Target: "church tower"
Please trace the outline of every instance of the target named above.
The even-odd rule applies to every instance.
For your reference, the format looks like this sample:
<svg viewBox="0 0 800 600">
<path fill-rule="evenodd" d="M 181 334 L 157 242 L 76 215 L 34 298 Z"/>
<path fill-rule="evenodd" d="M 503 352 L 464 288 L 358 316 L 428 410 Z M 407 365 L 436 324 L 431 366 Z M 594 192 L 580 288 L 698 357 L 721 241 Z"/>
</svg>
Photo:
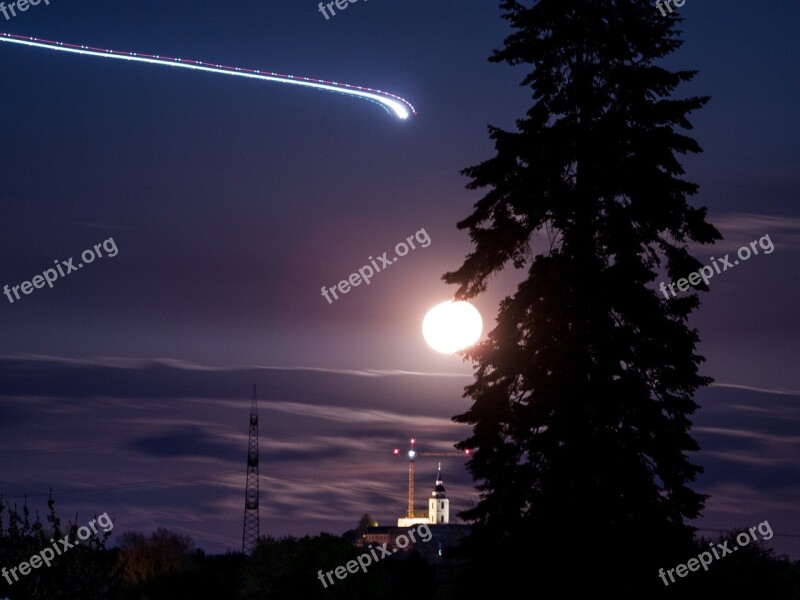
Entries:
<svg viewBox="0 0 800 600">
<path fill-rule="evenodd" d="M 441 463 L 439 463 L 438 471 L 434 490 L 429 501 L 429 520 L 430 524 L 443 525 L 449 524 L 449 499 L 447 498 L 441 475 Z"/>
</svg>

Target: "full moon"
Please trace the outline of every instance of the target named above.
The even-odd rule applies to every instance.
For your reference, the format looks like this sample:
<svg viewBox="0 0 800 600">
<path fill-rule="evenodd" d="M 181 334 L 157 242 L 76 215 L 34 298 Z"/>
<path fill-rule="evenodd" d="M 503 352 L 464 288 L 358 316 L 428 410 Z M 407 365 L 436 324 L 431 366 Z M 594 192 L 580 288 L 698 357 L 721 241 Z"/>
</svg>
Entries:
<svg viewBox="0 0 800 600">
<path fill-rule="evenodd" d="M 473 345 L 480 337 L 482 330 L 482 319 L 480 313 L 472 304 L 462 301 L 446 301 L 430 309 L 423 320 L 422 327 L 423 337 L 431 348 L 441 353 L 450 354 Z"/>
</svg>

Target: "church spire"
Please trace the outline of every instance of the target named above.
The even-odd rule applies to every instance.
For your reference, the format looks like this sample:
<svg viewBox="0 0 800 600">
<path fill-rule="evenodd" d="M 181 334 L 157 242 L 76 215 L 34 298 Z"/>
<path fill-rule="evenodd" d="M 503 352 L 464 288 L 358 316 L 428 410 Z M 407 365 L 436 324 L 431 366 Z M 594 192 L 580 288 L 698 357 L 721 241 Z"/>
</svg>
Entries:
<svg viewBox="0 0 800 600">
<path fill-rule="evenodd" d="M 441 463 L 439 463 L 434 489 L 429 500 L 429 523 L 439 525 L 445 525 L 449 524 L 449 500 L 447 497 L 441 474 Z"/>
<path fill-rule="evenodd" d="M 446 498 L 445 486 L 444 488 L 441 472 L 441 461 L 438 466 L 438 471 L 436 479 L 435 484 L 434 490 L 431 497 L 440 498 Z"/>
</svg>

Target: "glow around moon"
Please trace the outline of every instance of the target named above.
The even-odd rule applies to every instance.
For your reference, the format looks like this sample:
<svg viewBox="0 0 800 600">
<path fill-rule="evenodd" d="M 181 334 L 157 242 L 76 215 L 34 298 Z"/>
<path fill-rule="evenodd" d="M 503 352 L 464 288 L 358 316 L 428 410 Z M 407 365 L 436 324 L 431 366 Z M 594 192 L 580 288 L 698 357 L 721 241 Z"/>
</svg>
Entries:
<svg viewBox="0 0 800 600">
<path fill-rule="evenodd" d="M 429 310 L 423 320 L 422 327 L 423 336 L 430 347 L 440 353 L 449 354 L 462 350 L 474 344 L 479 339 L 482 332 L 482 319 L 478 310 L 470 302 L 458 301 L 446 301 Z"/>
</svg>

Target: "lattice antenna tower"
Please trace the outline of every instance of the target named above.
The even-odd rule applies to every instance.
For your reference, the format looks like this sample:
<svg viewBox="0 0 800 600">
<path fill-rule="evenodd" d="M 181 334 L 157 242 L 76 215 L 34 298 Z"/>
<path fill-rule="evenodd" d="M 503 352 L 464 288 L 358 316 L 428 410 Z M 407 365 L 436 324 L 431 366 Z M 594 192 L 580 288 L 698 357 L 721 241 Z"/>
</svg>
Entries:
<svg viewBox="0 0 800 600">
<path fill-rule="evenodd" d="M 258 468 L 259 458 L 258 417 L 256 387 L 254 383 L 249 424 L 249 440 L 247 460 L 247 467 L 242 551 L 246 556 L 252 554 L 259 537 L 259 472 Z"/>
</svg>

